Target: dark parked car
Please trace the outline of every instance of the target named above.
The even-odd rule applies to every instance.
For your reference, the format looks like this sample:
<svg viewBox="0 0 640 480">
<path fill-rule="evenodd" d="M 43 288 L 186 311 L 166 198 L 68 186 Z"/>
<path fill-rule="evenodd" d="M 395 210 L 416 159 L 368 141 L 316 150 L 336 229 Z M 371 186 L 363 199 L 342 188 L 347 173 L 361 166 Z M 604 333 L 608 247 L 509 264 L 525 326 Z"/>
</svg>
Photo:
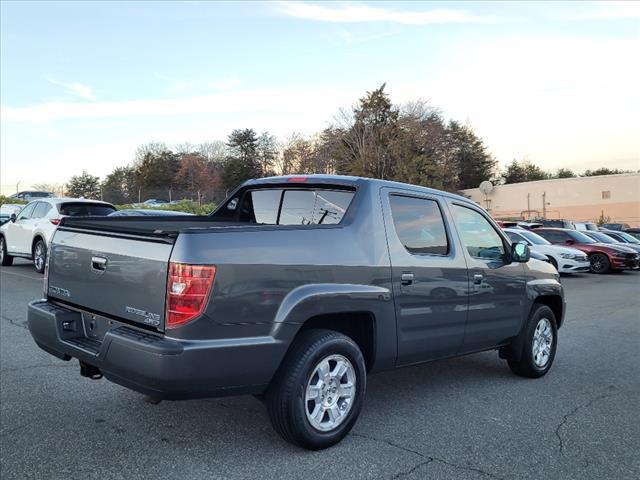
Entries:
<svg viewBox="0 0 640 480">
<path fill-rule="evenodd" d="M 620 231 L 603 230 L 602 232 L 612 238 L 622 243 L 634 245 L 640 245 L 640 240 L 636 237 L 629 233 Z"/>
<path fill-rule="evenodd" d="M 630 227 L 628 224 L 624 223 L 605 223 L 601 225 L 601 228 L 609 230 L 622 231 L 626 230 L 624 229 L 629 229 Z"/>
<path fill-rule="evenodd" d="M 78 359 L 82 376 L 108 379 L 157 399 L 182 399 L 248 393 L 263 398 L 275 429 L 288 441 L 312 450 L 334 445 L 350 431 L 363 407 L 368 374 L 407 365 L 495 348 L 514 373 L 527 377 L 545 376 L 553 362 L 566 307 L 558 274 L 548 263 L 530 260 L 528 245 L 511 242 L 485 211 L 464 197 L 413 185 L 352 177 L 316 175 L 271 178 L 248 181 L 232 193 L 211 216 L 64 218 L 55 234 L 50 253 L 45 299 L 29 303 L 27 324 L 38 346 L 63 360 Z"/>
<path fill-rule="evenodd" d="M 534 222 L 542 225 L 542 227 L 533 227 L 536 228 L 555 228 L 574 229 L 576 228 L 574 223 L 572 221 L 563 219 L 539 219 Z"/>
<path fill-rule="evenodd" d="M 583 232 L 587 235 L 596 241 L 607 244 L 620 245 L 633 250 L 638 253 L 640 253 L 640 244 L 636 244 L 618 240 L 615 236 L 614 237 L 615 233 L 610 234 L 605 232 L 600 231 L 598 232 Z"/>
<path fill-rule="evenodd" d="M 638 239 L 640 239 L 640 228 L 628 228 L 624 230 L 624 232 Z"/>
<path fill-rule="evenodd" d="M 590 262 L 592 273 L 606 273 L 611 271 L 637 268 L 639 261 L 638 254 L 633 250 L 624 246 L 625 245 L 603 243 L 595 240 L 583 232 L 567 229 L 545 228 L 535 229 L 535 232 L 553 244 L 568 245 L 582 251 L 588 255 Z"/>
<path fill-rule="evenodd" d="M 10 198 L 20 200 L 27 202 L 29 202 L 35 199 L 44 198 L 52 198 L 55 196 L 52 192 L 40 191 L 22 191 L 12 195 L 8 197 Z"/>
</svg>

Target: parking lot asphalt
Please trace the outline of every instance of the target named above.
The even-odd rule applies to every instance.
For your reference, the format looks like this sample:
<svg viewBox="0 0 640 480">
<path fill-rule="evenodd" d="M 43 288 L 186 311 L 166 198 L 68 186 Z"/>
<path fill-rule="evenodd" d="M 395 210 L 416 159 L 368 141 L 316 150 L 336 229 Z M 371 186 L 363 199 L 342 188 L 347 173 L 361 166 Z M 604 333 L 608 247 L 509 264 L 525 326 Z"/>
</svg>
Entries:
<svg viewBox="0 0 640 480">
<path fill-rule="evenodd" d="M 33 342 L 26 327 L 26 302 L 41 296 L 42 279 L 27 262 L 18 260 L 13 267 L 0 267 L 0 475 L 1 479 L 34 478 L 60 479 L 215 478 L 300 479 L 304 478 L 463 479 L 638 479 L 640 473 L 640 271 L 598 276 L 588 274 L 563 278 L 568 304 L 566 323 L 560 331 L 557 358 L 548 376 L 535 380 L 515 377 L 493 351 L 370 376 L 365 409 L 351 434 L 339 445 L 321 452 L 309 452 L 287 445 L 272 429 L 262 404 L 250 396 L 180 402 L 145 403 L 142 396 L 105 380 L 95 381 L 80 377 L 77 361 L 63 362 L 41 351 Z"/>
</svg>

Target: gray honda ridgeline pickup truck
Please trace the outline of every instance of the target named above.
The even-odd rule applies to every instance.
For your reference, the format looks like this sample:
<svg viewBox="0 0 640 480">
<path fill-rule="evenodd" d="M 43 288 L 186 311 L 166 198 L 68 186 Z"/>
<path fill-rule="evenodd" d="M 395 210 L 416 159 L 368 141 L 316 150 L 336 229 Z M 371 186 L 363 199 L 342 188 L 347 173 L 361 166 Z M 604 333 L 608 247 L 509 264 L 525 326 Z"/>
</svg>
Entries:
<svg viewBox="0 0 640 480">
<path fill-rule="evenodd" d="M 565 310 L 562 286 L 552 265 L 531 258 L 526 244 L 512 243 L 485 211 L 466 198 L 427 188 L 379 180 L 341 176 L 313 175 L 276 177 L 248 181 L 235 190 L 209 217 L 69 217 L 62 220 L 53 238 L 45 278 L 45 298 L 28 304 L 28 325 L 33 338 L 42 349 L 63 360 L 78 359 L 82 376 L 108 379 L 159 401 L 251 393 L 265 402 L 274 428 L 288 441 L 309 449 L 323 449 L 341 440 L 352 428 L 364 404 L 367 374 L 428 361 L 495 349 L 517 375 L 534 378 L 545 375 L 552 365 Z"/>
</svg>

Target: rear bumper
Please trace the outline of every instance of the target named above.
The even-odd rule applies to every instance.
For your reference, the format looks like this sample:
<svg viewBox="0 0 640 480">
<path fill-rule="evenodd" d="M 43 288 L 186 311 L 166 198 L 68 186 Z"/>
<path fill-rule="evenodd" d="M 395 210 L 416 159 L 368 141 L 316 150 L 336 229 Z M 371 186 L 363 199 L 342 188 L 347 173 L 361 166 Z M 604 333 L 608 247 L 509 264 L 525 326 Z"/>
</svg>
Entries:
<svg viewBox="0 0 640 480">
<path fill-rule="evenodd" d="M 34 340 L 42 349 L 59 358 L 66 360 L 73 358 L 98 368 L 107 379 L 136 391 L 162 399 L 186 399 L 263 392 L 270 381 L 286 351 L 286 344 L 268 336 L 244 338 L 194 341 L 175 339 L 148 333 L 114 321 L 100 341 L 84 335 L 82 325 L 82 313 L 55 305 L 44 300 L 37 300 L 28 304 L 28 326 Z"/>
</svg>

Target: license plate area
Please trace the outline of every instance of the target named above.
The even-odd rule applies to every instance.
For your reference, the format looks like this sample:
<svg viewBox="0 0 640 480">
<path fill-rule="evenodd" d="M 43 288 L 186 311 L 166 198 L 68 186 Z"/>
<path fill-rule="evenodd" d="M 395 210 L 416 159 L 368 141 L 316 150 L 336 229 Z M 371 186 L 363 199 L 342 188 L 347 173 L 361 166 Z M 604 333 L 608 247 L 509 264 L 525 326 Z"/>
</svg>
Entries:
<svg viewBox="0 0 640 480">
<path fill-rule="evenodd" d="M 102 342 L 106 333 L 112 328 L 114 328 L 113 321 L 102 316 L 95 314 L 83 312 L 82 317 L 83 332 L 86 337 L 95 341 Z"/>
</svg>

